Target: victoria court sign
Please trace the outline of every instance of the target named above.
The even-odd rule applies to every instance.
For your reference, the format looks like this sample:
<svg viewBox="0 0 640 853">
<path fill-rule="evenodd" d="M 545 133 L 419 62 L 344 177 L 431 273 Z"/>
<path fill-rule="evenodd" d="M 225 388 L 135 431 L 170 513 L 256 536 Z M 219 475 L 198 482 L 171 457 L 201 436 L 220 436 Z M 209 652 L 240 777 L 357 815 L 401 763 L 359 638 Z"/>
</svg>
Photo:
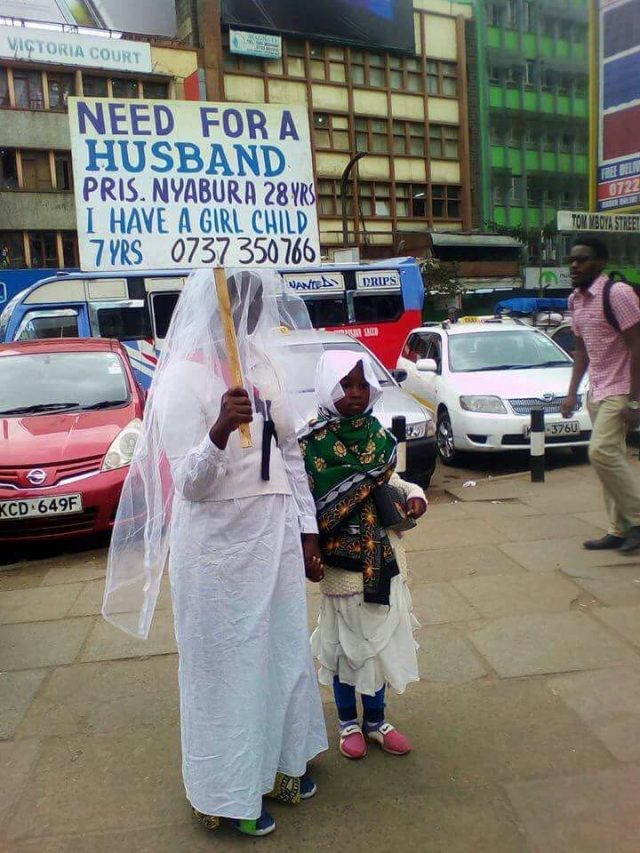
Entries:
<svg viewBox="0 0 640 853">
<path fill-rule="evenodd" d="M 320 262 L 320 249 L 307 108 L 245 104 L 69 98 L 69 110 L 81 267 L 87 271 L 170 269 L 227 266 L 299 267 Z"/>
</svg>

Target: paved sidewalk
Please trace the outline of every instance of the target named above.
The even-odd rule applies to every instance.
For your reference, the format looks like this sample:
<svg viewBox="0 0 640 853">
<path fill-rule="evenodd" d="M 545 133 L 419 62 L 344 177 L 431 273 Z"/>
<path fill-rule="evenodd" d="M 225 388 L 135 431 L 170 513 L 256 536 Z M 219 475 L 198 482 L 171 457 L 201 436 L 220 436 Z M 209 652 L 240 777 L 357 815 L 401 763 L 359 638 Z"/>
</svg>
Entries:
<svg viewBox="0 0 640 853">
<path fill-rule="evenodd" d="M 588 465 L 550 473 L 544 485 L 531 485 L 524 476 L 478 481 L 475 487 L 455 488 L 435 502 L 422 526 L 408 537 L 412 589 L 418 618 L 423 680 L 390 701 L 389 718 L 413 737 L 415 752 L 400 760 L 373 750 L 364 762 L 350 763 L 335 748 L 335 716 L 329 694 L 323 696 L 333 745 L 315 764 L 318 797 L 296 808 L 272 807 L 280 825 L 272 838 L 256 841 L 238 837 L 228 828 L 210 836 L 193 823 L 181 785 L 175 651 L 168 589 L 164 588 L 149 642 L 140 643 L 114 630 L 99 618 L 105 563 L 105 551 L 86 552 L 0 571 L 0 850 L 12 853 L 191 853 L 255 848 L 294 852 L 425 851 L 507 853 L 636 853 L 640 848 L 640 558 L 583 551 L 584 538 L 602 535 L 605 525 L 598 485 Z M 310 619 L 315 619 L 320 595 L 309 587 Z"/>
</svg>

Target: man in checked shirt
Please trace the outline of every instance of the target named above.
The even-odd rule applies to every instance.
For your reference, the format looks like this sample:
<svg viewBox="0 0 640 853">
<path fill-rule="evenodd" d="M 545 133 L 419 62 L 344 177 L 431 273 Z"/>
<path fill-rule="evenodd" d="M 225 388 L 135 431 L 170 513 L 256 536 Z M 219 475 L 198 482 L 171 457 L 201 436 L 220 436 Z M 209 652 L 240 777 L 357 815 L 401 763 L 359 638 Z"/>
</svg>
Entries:
<svg viewBox="0 0 640 853">
<path fill-rule="evenodd" d="M 626 451 L 626 431 L 640 425 L 640 300 L 632 288 L 623 282 L 616 282 L 609 290 L 610 317 L 606 311 L 606 294 L 608 278 L 603 272 L 608 260 L 608 249 L 600 239 L 582 237 L 573 244 L 569 258 L 571 282 L 574 290 L 569 299 L 576 339 L 576 351 L 568 395 L 562 407 L 562 415 L 567 419 L 577 407 L 577 390 L 588 368 L 590 381 L 589 406 L 593 429 L 589 450 L 590 460 L 603 486 L 605 505 L 609 520 L 608 533 L 602 538 L 585 542 L 584 547 L 590 550 L 617 549 L 628 555 L 640 550 L 640 468 L 632 469 Z"/>
</svg>

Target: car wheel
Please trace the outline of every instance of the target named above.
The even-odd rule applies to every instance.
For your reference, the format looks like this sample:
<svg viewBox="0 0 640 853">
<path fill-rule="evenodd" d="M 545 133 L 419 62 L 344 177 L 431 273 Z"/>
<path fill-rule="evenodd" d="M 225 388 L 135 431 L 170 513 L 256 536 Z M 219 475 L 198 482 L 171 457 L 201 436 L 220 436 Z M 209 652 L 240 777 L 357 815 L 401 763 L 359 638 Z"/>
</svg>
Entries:
<svg viewBox="0 0 640 853">
<path fill-rule="evenodd" d="M 444 409 L 438 414 L 436 433 L 438 454 L 444 464 L 451 465 L 455 463 L 459 458 L 459 454 L 455 449 L 452 425 L 448 411 Z"/>
<path fill-rule="evenodd" d="M 588 447 L 582 446 L 572 447 L 571 449 L 576 462 L 583 463 L 587 463 L 589 460 L 589 451 Z"/>
</svg>

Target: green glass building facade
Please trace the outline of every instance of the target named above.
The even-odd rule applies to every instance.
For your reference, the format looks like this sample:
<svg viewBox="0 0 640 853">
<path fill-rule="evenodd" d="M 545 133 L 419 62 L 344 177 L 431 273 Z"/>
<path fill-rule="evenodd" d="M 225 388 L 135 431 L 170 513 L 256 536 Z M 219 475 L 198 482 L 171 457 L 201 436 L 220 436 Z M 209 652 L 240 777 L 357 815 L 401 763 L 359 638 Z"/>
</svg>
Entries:
<svg viewBox="0 0 640 853">
<path fill-rule="evenodd" d="M 476 176 L 474 207 L 474 225 L 484 230 L 494 225 L 538 231 L 546 225 L 555 224 L 557 209 L 588 209 L 588 0 L 474 0 L 474 20 L 469 24 L 468 39 L 471 84 L 470 103 L 472 135 L 471 146 L 476 161 L 472 168 Z M 561 240 L 552 240 L 547 247 L 546 261 L 559 260 L 564 248 Z M 535 260 L 541 242 L 533 238 L 529 251 L 530 261 Z"/>
</svg>

